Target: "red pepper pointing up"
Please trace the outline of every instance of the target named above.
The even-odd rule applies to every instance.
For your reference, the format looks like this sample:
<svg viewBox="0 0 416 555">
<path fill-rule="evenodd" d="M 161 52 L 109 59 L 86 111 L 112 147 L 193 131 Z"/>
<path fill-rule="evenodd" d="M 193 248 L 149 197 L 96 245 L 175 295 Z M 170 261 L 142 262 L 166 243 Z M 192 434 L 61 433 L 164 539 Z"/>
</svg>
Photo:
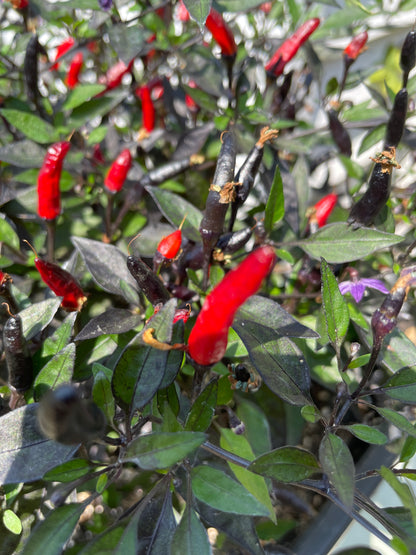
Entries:
<svg viewBox="0 0 416 555">
<path fill-rule="evenodd" d="M 270 273 L 275 261 L 275 256 L 273 248 L 266 245 L 255 250 L 237 267 L 228 273 L 206 298 L 188 339 L 188 351 L 193 360 L 200 365 L 211 365 L 219 362 L 224 355 L 227 347 L 228 332 L 238 308 L 252 295 L 256 293 L 265 277 Z"/>
<path fill-rule="evenodd" d="M 53 220 L 61 213 L 61 205 L 59 184 L 62 171 L 63 161 L 70 147 L 69 141 L 63 141 L 54 144 L 49 147 L 38 176 L 38 213 L 41 218 L 48 220 Z"/>
<path fill-rule="evenodd" d="M 79 75 L 81 71 L 83 63 L 83 56 L 82 52 L 77 52 L 73 58 L 70 65 L 66 78 L 66 83 L 69 89 L 73 89 L 79 82 Z"/>
<path fill-rule="evenodd" d="M 111 166 L 105 178 L 104 183 L 108 190 L 114 193 L 120 191 L 123 186 L 132 162 L 132 157 L 130 152 L 128 149 L 124 149 L 118 156 Z"/>
<path fill-rule="evenodd" d="M 286 40 L 283 43 L 277 50 L 265 67 L 266 72 L 277 77 L 282 74 L 285 66 L 295 55 L 299 49 L 306 41 L 312 33 L 316 30 L 320 23 L 320 18 L 313 18 L 308 20 L 303 24 Z"/>
<path fill-rule="evenodd" d="M 363 31 L 354 37 L 344 50 L 344 54 L 348 61 L 353 61 L 365 50 L 365 46 L 368 39 L 368 35 L 367 31 Z"/>
<path fill-rule="evenodd" d="M 224 20 L 221 14 L 215 10 L 211 8 L 210 12 L 206 20 L 205 25 L 212 35 L 214 39 L 220 47 L 223 56 L 234 57 L 237 51 L 237 47 L 234 38 L 233 33 Z"/>
<path fill-rule="evenodd" d="M 151 91 L 149 85 L 144 85 L 136 88 L 136 95 L 140 98 L 142 105 L 142 117 L 143 127 L 146 132 L 150 133 L 154 130 L 155 124 L 155 110 L 151 96 Z"/>
</svg>

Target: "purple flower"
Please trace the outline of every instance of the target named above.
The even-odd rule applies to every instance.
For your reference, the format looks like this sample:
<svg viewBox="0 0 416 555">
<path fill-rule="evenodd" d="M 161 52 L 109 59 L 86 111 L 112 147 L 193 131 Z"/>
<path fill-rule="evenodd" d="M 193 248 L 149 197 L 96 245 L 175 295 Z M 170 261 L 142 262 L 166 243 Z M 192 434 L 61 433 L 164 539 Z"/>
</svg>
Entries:
<svg viewBox="0 0 416 555">
<path fill-rule="evenodd" d="M 113 0 L 98 0 L 98 2 L 101 8 L 105 10 L 109 10 L 112 6 L 113 2 Z"/>
<path fill-rule="evenodd" d="M 363 297 L 366 288 L 368 287 L 379 291 L 385 294 L 389 292 L 385 286 L 380 280 L 371 278 L 358 278 L 358 274 L 354 271 L 350 272 L 351 277 L 351 281 L 344 281 L 339 284 L 339 289 L 342 295 L 344 295 L 348 292 L 350 292 L 352 296 L 357 303 L 360 302 Z"/>
</svg>

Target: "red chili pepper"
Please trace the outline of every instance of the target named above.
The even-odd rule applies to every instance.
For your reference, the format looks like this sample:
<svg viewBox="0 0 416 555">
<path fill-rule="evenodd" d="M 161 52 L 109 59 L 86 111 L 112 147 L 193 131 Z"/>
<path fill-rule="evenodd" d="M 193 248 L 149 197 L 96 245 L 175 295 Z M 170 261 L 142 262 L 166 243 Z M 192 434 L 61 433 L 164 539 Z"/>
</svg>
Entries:
<svg viewBox="0 0 416 555">
<path fill-rule="evenodd" d="M 170 262 L 177 257 L 182 243 L 182 226 L 186 218 L 184 217 L 178 229 L 173 232 L 167 236 L 162 238 L 158 245 L 157 250 L 153 259 L 154 271 L 156 272 L 162 264 L 166 262 Z"/>
<path fill-rule="evenodd" d="M 314 206 L 315 213 L 315 217 L 319 227 L 323 227 L 326 223 L 337 202 L 338 196 L 334 193 L 330 193 L 317 202 Z"/>
<path fill-rule="evenodd" d="M 304 44 L 311 34 L 316 30 L 320 23 L 320 18 L 313 18 L 308 20 L 303 24 L 287 39 L 283 43 L 277 50 L 265 67 L 266 72 L 277 77 L 282 74 L 285 66 L 295 55 L 298 51 L 301 45 Z"/>
<path fill-rule="evenodd" d="M 41 218 L 48 220 L 52 220 L 59 216 L 61 209 L 60 192 L 59 185 L 62 171 L 63 161 L 70 147 L 69 141 L 63 141 L 54 144 L 49 147 L 38 176 L 38 213 Z"/>
<path fill-rule="evenodd" d="M 185 102 L 187 107 L 192 111 L 194 111 L 199 110 L 199 106 L 191 96 L 187 94 L 185 94 Z M 196 83 L 192 80 L 188 81 L 188 86 L 192 88 L 198 88 Z"/>
<path fill-rule="evenodd" d="M 206 298 L 188 340 L 188 353 L 196 363 L 206 366 L 214 364 L 221 360 L 227 348 L 228 332 L 238 308 L 252 295 L 256 293 L 265 277 L 270 273 L 275 261 L 275 256 L 273 248 L 267 245 L 255 250 L 237 267 L 228 273 Z"/>
<path fill-rule="evenodd" d="M 73 89 L 79 82 L 79 75 L 82 68 L 83 62 L 83 56 L 82 52 L 77 52 L 73 58 L 70 65 L 66 78 L 66 83 L 69 89 Z"/>
<path fill-rule="evenodd" d="M 220 47 L 223 56 L 232 57 L 236 56 L 237 48 L 233 34 L 233 33 L 224 20 L 221 14 L 212 8 L 205 22 L 205 25 L 212 35 L 214 39 Z"/>
<path fill-rule="evenodd" d="M 344 54 L 347 59 L 352 61 L 356 60 L 359 55 L 365 50 L 365 46 L 368 39 L 368 35 L 367 31 L 363 31 L 353 38 L 352 40 L 343 51 Z"/>
<path fill-rule="evenodd" d="M 132 155 L 128 149 L 124 149 L 118 156 L 111 166 L 105 178 L 104 183 L 108 190 L 114 192 L 114 193 L 120 191 L 124 183 L 132 163 Z"/>
<path fill-rule="evenodd" d="M 77 280 L 67 271 L 56 264 L 39 258 L 36 252 L 30 244 L 25 240 L 32 249 L 35 254 L 35 265 L 44 283 L 58 296 L 63 297 L 61 307 L 68 311 L 80 311 L 86 300 L 85 294 Z"/>
<path fill-rule="evenodd" d="M 266 14 L 270 13 L 272 6 L 272 2 L 263 2 L 258 8 Z"/>
<path fill-rule="evenodd" d="M 185 22 L 189 21 L 190 17 L 190 15 L 185 5 L 182 0 L 180 0 L 177 6 L 177 13 L 176 11 L 177 16 L 180 21 Z"/>
<path fill-rule="evenodd" d="M 190 316 L 191 312 L 191 306 L 187 303 L 187 308 L 177 309 L 175 311 L 174 317 L 172 323 L 174 324 L 181 320 L 185 323 L 187 322 Z M 153 317 L 155 315 L 159 312 L 163 305 L 164 304 L 160 303 L 154 307 L 154 312 L 152 316 L 148 319 L 146 323 L 148 323 Z"/>
<path fill-rule="evenodd" d="M 142 105 L 142 115 L 143 127 L 147 133 L 151 133 L 154 129 L 155 125 L 155 110 L 151 96 L 151 91 L 148 85 L 144 85 L 136 88 L 136 95 L 140 98 Z"/>
<path fill-rule="evenodd" d="M 106 90 L 96 96 L 100 96 L 106 92 L 106 91 L 114 89 L 120 85 L 124 76 L 131 71 L 134 61 L 134 57 L 127 66 L 122 60 L 118 62 L 113 66 L 108 69 L 105 76 L 100 78 L 100 82 L 106 85 Z"/>
<path fill-rule="evenodd" d="M 29 1 L 27 0 L 11 0 L 11 5 L 12 3 L 13 8 L 20 10 L 25 8 L 29 5 Z"/>
<path fill-rule="evenodd" d="M 75 43 L 75 40 L 71 37 L 69 37 L 59 45 L 57 47 L 54 61 L 57 62 L 58 59 L 62 57 L 65 53 L 73 47 Z M 50 70 L 57 70 L 59 66 L 59 63 L 56 63 L 52 66 L 51 66 Z"/>
<path fill-rule="evenodd" d="M 6 273 L 5 273 L 0 270 L 0 294 L 6 288 L 7 284 L 12 282 L 12 279 L 10 275 Z"/>
</svg>

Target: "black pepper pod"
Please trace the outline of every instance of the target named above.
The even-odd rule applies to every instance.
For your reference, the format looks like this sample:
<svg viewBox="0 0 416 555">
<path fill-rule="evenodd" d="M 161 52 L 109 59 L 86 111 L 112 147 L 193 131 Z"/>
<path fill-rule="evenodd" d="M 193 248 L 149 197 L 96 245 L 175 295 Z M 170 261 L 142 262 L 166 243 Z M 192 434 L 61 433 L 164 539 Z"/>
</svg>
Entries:
<svg viewBox="0 0 416 555">
<path fill-rule="evenodd" d="M 30 39 L 26 48 L 23 71 L 27 94 L 29 99 L 35 104 L 38 109 L 40 108 L 38 101 L 40 95 L 38 85 L 38 54 L 40 53 L 47 56 L 47 53 L 43 46 L 39 43 L 37 35 L 35 33 Z"/>
<path fill-rule="evenodd" d="M 231 215 L 229 225 L 229 231 L 232 231 L 235 221 L 238 209 L 246 200 L 252 188 L 263 157 L 264 147 L 266 142 L 273 139 L 277 136 L 278 132 L 277 130 L 270 130 L 267 126 L 261 130 L 259 139 L 250 151 L 235 177 L 234 181 L 238 184 L 235 189 L 235 197 L 231 205 Z"/>
<path fill-rule="evenodd" d="M 400 62 L 400 66 L 403 72 L 403 88 L 405 88 L 407 84 L 408 76 L 409 72 L 412 70 L 416 63 L 416 32 L 413 30 L 407 34 L 401 49 Z"/>
<path fill-rule="evenodd" d="M 169 292 L 165 287 L 161 281 L 152 270 L 141 258 L 131 255 L 127 257 L 127 268 L 137 283 L 139 287 L 152 305 L 154 306 L 160 303 L 164 304 L 171 298 Z"/>
<path fill-rule="evenodd" d="M 351 139 L 347 131 L 344 126 L 339 120 L 338 115 L 336 111 L 331 109 L 327 112 L 329 120 L 329 126 L 331 133 L 333 139 L 341 154 L 347 157 L 351 157 L 352 152 L 352 148 Z"/>
<path fill-rule="evenodd" d="M 396 95 L 391 113 L 387 125 L 384 150 L 385 149 L 398 146 L 402 136 L 407 113 L 408 103 L 408 91 L 403 87 Z"/>
<path fill-rule="evenodd" d="M 372 318 L 371 323 L 373 335 L 375 341 L 382 341 L 386 335 L 390 333 L 396 326 L 397 322 L 397 318 L 406 297 L 407 291 L 406 287 L 394 287 L 385 298 L 380 308 L 375 311 Z"/>
<path fill-rule="evenodd" d="M 33 380 L 33 366 L 32 359 L 29 352 L 28 346 L 23 334 L 22 321 L 20 315 L 10 315 L 4 327 L 3 334 L 3 340 L 6 363 L 8 371 L 8 384 L 18 392 L 23 392 L 27 390 L 31 387 Z"/>
<path fill-rule="evenodd" d="M 206 288 L 208 284 L 208 271 L 211 258 L 212 252 L 220 236 L 223 232 L 226 213 L 229 205 L 234 198 L 235 193 L 233 180 L 236 154 L 234 134 L 230 128 L 221 135 L 222 143 L 212 184 L 210 186 L 204 213 L 199 230 L 202 238 L 203 246 L 203 266 L 204 274 L 203 287 Z"/>
<path fill-rule="evenodd" d="M 383 163 L 375 163 L 370 179 L 368 189 L 360 200 L 353 205 L 347 221 L 355 227 L 371 225 L 376 217 L 384 206 L 389 198 L 391 181 L 391 168 L 387 168 Z"/>
<path fill-rule="evenodd" d="M 232 254 L 236 252 L 244 246 L 248 242 L 251 237 L 253 232 L 253 228 L 244 228 L 234 232 L 228 232 L 220 236 L 220 237 L 216 244 L 216 249 L 218 249 L 225 254 Z"/>
</svg>

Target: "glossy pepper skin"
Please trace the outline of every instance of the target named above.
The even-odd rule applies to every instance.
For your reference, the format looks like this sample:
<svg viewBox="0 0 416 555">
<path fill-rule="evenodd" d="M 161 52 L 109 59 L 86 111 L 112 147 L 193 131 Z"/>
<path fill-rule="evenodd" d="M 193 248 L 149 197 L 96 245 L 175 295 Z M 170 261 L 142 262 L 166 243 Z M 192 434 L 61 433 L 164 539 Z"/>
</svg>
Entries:
<svg viewBox="0 0 416 555">
<path fill-rule="evenodd" d="M 167 236 L 161 239 L 158 246 L 155 254 L 153 258 L 153 269 L 156 273 L 163 263 L 168 263 L 176 258 L 180 250 L 182 242 L 182 234 L 181 229 L 178 229 L 173 232 Z"/>
<path fill-rule="evenodd" d="M 237 48 L 235 41 L 234 36 L 231 30 L 224 20 L 221 14 L 212 8 L 205 22 L 205 25 L 212 35 L 214 39 L 220 47 L 222 55 L 230 58 L 236 56 Z"/>
<path fill-rule="evenodd" d="M 273 248 L 266 245 L 257 249 L 247 256 L 241 264 L 229 272 L 207 297 L 191 331 L 188 342 L 188 353 L 197 364 L 208 366 L 219 362 L 225 354 L 228 338 L 228 332 L 238 308 L 252 295 L 256 293 L 265 277 L 270 273 L 275 262 L 275 256 Z"/>
<path fill-rule="evenodd" d="M 41 108 L 38 101 L 40 94 L 38 86 L 38 54 L 48 55 L 44 47 L 39 43 L 37 35 L 35 34 L 30 38 L 26 48 L 25 56 L 24 60 L 23 71 L 28 98 L 35 104 L 37 108 L 41 111 Z"/>
<path fill-rule="evenodd" d="M 352 151 L 352 146 L 351 139 L 348 132 L 340 121 L 338 115 L 336 111 L 331 108 L 328 112 L 329 126 L 331 133 L 332 137 L 340 152 L 342 154 L 347 157 L 351 157 Z"/>
<path fill-rule="evenodd" d="M 149 86 L 145 85 L 136 89 L 136 95 L 140 98 L 142 105 L 142 117 L 143 127 L 147 133 L 151 133 L 155 127 L 155 119 L 156 117 L 154 105 L 151 96 L 151 91 Z"/>
<path fill-rule="evenodd" d="M 405 40 L 402 46 L 400 60 L 400 66 L 403 72 L 403 88 L 406 87 L 409 73 L 412 70 L 416 63 L 416 32 L 413 30 L 406 35 Z"/>
<path fill-rule="evenodd" d="M 335 206 L 337 202 L 338 198 L 335 193 L 330 193 L 318 201 L 314 206 L 314 217 L 316 220 L 318 227 L 322 227 L 326 225 L 327 221 Z"/>
<path fill-rule="evenodd" d="M 107 189 L 112 192 L 115 193 L 121 190 L 126 179 L 127 175 L 132 163 L 132 156 L 129 149 L 124 149 L 117 157 L 109 169 L 105 178 L 104 183 Z"/>
<path fill-rule="evenodd" d="M 40 217 L 46 220 L 53 220 L 58 217 L 61 211 L 61 201 L 59 184 L 61 176 L 64 159 L 70 148 L 70 143 L 67 141 L 61 141 L 50 146 L 47 151 L 44 161 L 39 173 L 37 189 L 38 195 L 38 213 Z"/>
<path fill-rule="evenodd" d="M 350 64 L 357 59 L 358 56 L 365 50 L 365 46 L 368 39 L 368 35 L 367 31 L 363 31 L 354 37 L 344 50 L 343 52 L 344 54 L 345 63 Z"/>
<path fill-rule="evenodd" d="M 85 294 L 77 280 L 67 271 L 56 264 L 36 257 L 35 260 L 35 265 L 43 281 L 57 296 L 63 297 L 61 307 L 68 311 L 80 311 L 86 300 Z"/>
<path fill-rule="evenodd" d="M 69 89 L 74 89 L 79 82 L 79 77 L 83 64 L 83 56 L 82 52 L 77 52 L 73 58 L 70 65 L 65 81 Z"/>
<path fill-rule="evenodd" d="M 404 129 L 408 105 L 408 93 L 406 88 L 402 88 L 396 95 L 391 113 L 387 125 L 384 149 L 385 148 L 397 147 L 401 139 Z"/>
<path fill-rule="evenodd" d="M 3 342 L 7 368 L 8 370 L 8 382 L 10 386 L 14 388 L 17 392 L 21 392 L 25 391 L 31 387 L 33 379 L 33 365 L 27 344 L 23 334 L 22 321 L 20 315 L 11 315 L 8 319 L 4 327 L 3 334 Z"/>
<path fill-rule="evenodd" d="M 68 37 L 67 39 L 63 41 L 60 45 L 57 46 L 54 61 L 55 61 L 54 65 L 49 69 L 53 70 L 57 70 L 59 66 L 59 64 L 58 60 L 68 51 L 74 46 L 75 42 L 75 41 L 72 37 Z"/>
<path fill-rule="evenodd" d="M 312 18 L 304 23 L 287 39 L 283 43 L 277 50 L 265 67 L 266 72 L 270 75 L 276 77 L 282 74 L 287 63 L 295 56 L 299 49 L 306 41 L 315 30 L 316 30 L 320 23 L 320 18 Z"/>
<path fill-rule="evenodd" d="M 390 195 L 391 177 L 391 172 L 386 171 L 382 164 L 376 162 L 372 172 L 367 190 L 361 199 L 356 203 L 352 207 L 347 221 L 355 227 L 371 225 L 378 214 L 385 205 Z"/>
</svg>

